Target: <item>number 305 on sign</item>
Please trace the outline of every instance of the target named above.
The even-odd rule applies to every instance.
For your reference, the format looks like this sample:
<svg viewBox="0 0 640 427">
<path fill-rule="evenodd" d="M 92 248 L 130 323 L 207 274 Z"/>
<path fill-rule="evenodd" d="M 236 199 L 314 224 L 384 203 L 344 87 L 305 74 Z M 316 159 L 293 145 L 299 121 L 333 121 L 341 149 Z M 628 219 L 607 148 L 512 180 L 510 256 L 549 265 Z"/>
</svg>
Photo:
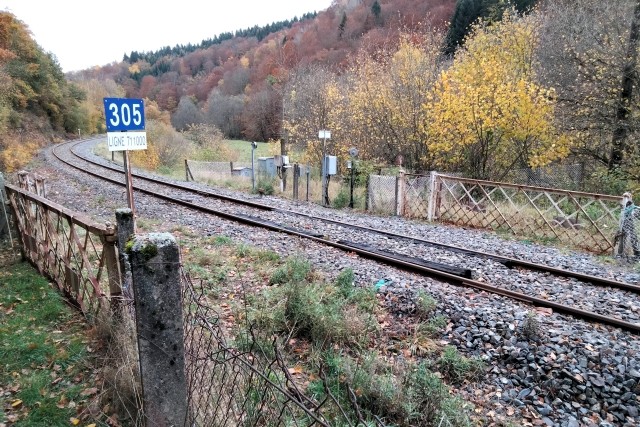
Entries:
<svg viewBox="0 0 640 427">
<path fill-rule="evenodd" d="M 142 99 L 112 98 L 104 98 L 106 124 L 108 132 L 128 131 L 145 130 L 144 109 L 144 104 Z"/>
</svg>

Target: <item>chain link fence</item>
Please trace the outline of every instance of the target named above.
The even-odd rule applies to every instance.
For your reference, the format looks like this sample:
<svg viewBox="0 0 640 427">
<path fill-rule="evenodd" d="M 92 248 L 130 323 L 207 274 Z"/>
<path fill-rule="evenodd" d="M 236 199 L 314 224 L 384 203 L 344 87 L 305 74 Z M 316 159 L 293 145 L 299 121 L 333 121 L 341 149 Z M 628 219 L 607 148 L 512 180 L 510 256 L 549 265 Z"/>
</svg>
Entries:
<svg viewBox="0 0 640 427">
<path fill-rule="evenodd" d="M 232 426 L 308 426 L 355 425 L 353 420 L 346 418 L 336 423 L 330 422 L 322 412 L 337 403 L 327 398 L 320 401 L 306 395 L 299 380 L 294 379 L 290 369 L 286 364 L 275 340 L 271 343 L 258 342 L 249 326 L 238 344 L 233 345 L 228 342 L 230 332 L 223 324 L 221 315 L 208 304 L 205 286 L 194 284 L 183 269 L 182 274 L 183 290 L 185 350 L 190 420 L 186 425 L 203 427 Z M 344 410 L 339 409 L 337 413 L 347 414 Z M 336 413 L 335 406 L 330 411 Z"/>
<path fill-rule="evenodd" d="M 502 181 L 518 184 L 551 188 L 560 188 L 565 190 L 582 191 L 586 191 L 586 177 L 590 171 L 589 165 L 583 163 L 578 163 L 574 164 L 568 164 L 547 166 L 533 169 L 529 168 L 515 169 L 506 177 Z"/>
<path fill-rule="evenodd" d="M 397 176 L 376 175 L 372 174 L 368 177 L 366 200 L 366 209 L 371 212 L 379 214 L 383 214 L 392 215 L 396 214 L 397 198 Z"/>
<path fill-rule="evenodd" d="M 421 175 L 405 174 L 404 179 L 400 179 L 400 183 L 404 183 L 404 204 L 403 215 L 410 218 L 427 218 L 429 213 L 430 185 L 430 176 L 426 175 Z"/>
</svg>

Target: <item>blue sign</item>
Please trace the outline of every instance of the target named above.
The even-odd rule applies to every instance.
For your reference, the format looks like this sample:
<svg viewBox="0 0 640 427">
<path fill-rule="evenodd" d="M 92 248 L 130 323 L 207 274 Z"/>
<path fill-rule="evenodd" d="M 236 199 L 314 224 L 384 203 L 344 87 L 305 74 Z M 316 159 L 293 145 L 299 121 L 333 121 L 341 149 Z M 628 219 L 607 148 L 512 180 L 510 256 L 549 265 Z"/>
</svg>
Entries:
<svg viewBox="0 0 640 427">
<path fill-rule="evenodd" d="M 137 131 L 145 129 L 144 104 L 142 99 L 110 98 L 104 98 L 104 104 L 107 132 Z"/>
</svg>

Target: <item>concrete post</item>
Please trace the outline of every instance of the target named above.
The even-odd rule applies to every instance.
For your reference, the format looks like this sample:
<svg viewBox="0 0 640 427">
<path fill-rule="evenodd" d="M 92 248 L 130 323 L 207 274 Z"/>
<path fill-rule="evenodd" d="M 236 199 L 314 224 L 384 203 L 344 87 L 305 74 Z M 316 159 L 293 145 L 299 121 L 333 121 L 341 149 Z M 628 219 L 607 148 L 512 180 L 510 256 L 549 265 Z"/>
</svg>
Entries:
<svg viewBox="0 0 640 427">
<path fill-rule="evenodd" d="M 405 195 L 406 191 L 405 172 L 403 169 L 400 169 L 397 176 L 396 183 L 396 210 L 395 214 L 398 216 L 404 216 L 405 212 Z"/>
<path fill-rule="evenodd" d="M 185 370 L 182 304 L 178 245 L 170 233 L 152 233 L 135 237 L 132 243 L 127 244 L 131 264 L 135 302 L 137 331 L 145 416 L 148 426 L 183 426 L 187 418 L 187 386 Z"/>
<path fill-rule="evenodd" d="M 428 209 L 428 213 L 427 217 L 428 221 L 433 221 L 437 217 L 436 208 L 436 199 L 438 195 L 436 187 L 437 174 L 435 171 L 431 171 L 429 177 L 429 190 Z"/>
</svg>

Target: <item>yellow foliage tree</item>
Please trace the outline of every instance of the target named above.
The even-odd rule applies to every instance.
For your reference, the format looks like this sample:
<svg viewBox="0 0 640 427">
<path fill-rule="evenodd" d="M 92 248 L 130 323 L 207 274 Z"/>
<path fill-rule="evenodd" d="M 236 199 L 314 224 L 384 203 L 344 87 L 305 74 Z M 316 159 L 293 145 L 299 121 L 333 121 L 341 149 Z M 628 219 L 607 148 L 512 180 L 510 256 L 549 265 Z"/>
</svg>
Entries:
<svg viewBox="0 0 640 427">
<path fill-rule="evenodd" d="M 349 93 L 349 116 L 351 134 L 362 158 L 392 163 L 399 154 L 403 155 L 406 165 L 411 168 L 428 169 L 431 163 L 431 159 L 423 141 L 427 138 L 426 129 L 422 124 L 426 119 L 425 110 L 421 107 L 427 100 L 434 83 L 438 76 L 439 65 L 438 61 L 441 39 L 435 32 L 422 35 L 408 34 L 401 35 L 399 45 L 378 50 L 373 54 L 361 53 L 355 65 L 351 70 L 351 89 Z"/>
<path fill-rule="evenodd" d="M 533 56 L 537 41 L 535 16 L 520 18 L 508 11 L 501 22 L 476 26 L 448 70 L 442 72 L 433 92 L 431 100 L 422 106 L 428 118 L 424 125 L 430 137 L 425 142 L 436 158 L 436 164 L 442 168 L 461 171 L 472 177 L 486 179 L 502 179 L 515 167 L 538 167 L 569 155 L 570 138 L 557 133 L 554 123 L 555 95 L 554 90 L 536 84 L 533 68 Z"/>
</svg>

